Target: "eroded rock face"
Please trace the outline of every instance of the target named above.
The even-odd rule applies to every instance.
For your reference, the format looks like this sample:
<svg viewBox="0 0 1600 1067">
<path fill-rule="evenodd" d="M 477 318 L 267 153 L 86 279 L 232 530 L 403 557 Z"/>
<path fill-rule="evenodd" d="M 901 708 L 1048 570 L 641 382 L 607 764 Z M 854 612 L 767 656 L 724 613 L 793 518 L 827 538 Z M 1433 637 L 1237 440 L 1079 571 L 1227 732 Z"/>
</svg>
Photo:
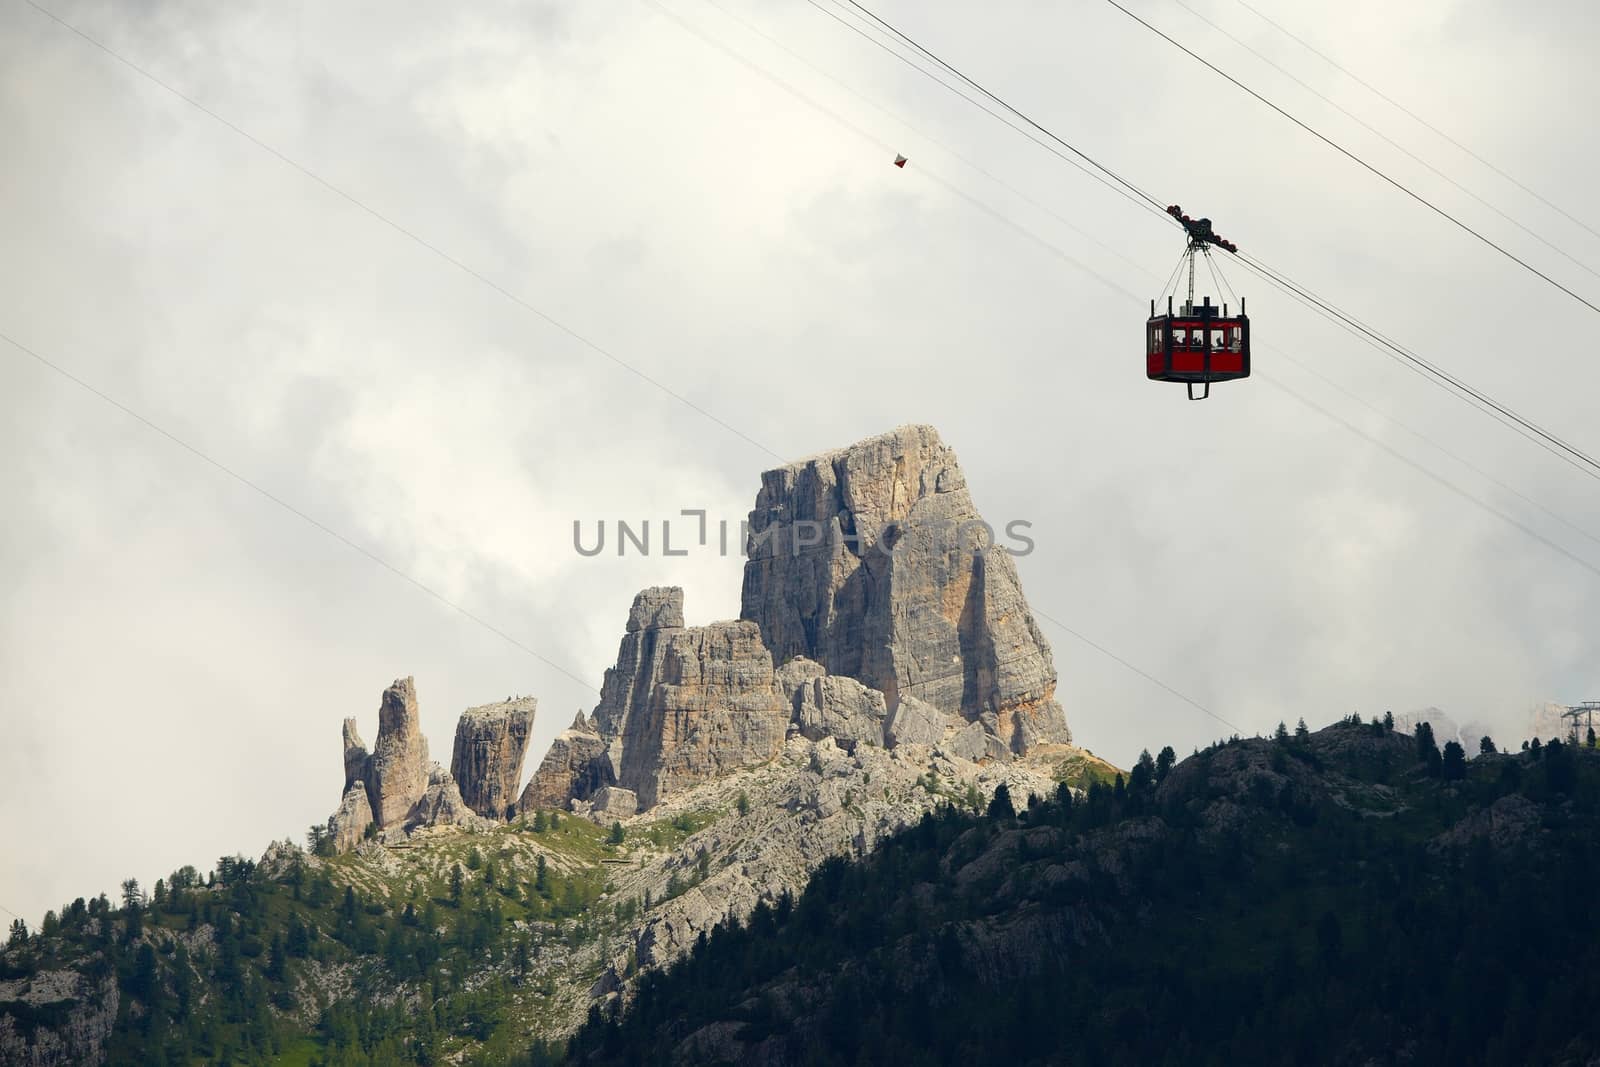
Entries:
<svg viewBox="0 0 1600 1067">
<path fill-rule="evenodd" d="M 1025 603 L 1011 557 L 985 533 L 954 454 L 931 427 L 911 426 L 765 473 L 751 517 L 740 617 L 756 622 L 777 663 L 802 655 L 884 694 L 891 712 L 906 695 L 971 721 L 989 713 L 992 733 L 1012 752 L 1070 739 L 1063 714 L 1053 697 L 1056 677 L 1050 650 Z"/>
<path fill-rule="evenodd" d="M 465 802 L 453 775 L 434 762 L 429 768 L 427 786 L 412 811 L 410 826 L 452 826 L 491 828 L 493 823 L 474 812 Z"/>
<path fill-rule="evenodd" d="M 963 721 L 949 715 L 914 697 L 903 696 L 885 727 L 885 741 L 891 748 L 906 745 L 933 745 L 943 738 L 947 729 L 961 725 Z"/>
<path fill-rule="evenodd" d="M 428 787 L 428 746 L 421 732 L 414 678 L 396 680 L 383 694 L 378 736 L 364 776 L 374 819 L 382 829 L 404 824 Z"/>
<path fill-rule="evenodd" d="M 638 812 L 638 798 L 633 791 L 616 786 L 604 786 L 596 793 L 591 811 L 596 816 L 605 816 L 616 819 L 630 818 Z"/>
<path fill-rule="evenodd" d="M 795 720 L 803 737 L 816 742 L 831 736 L 847 753 L 862 743 L 881 747 L 885 745 L 885 725 L 888 715 L 886 700 L 881 692 L 868 688 L 852 678 L 823 675 L 808 680 L 799 686 L 795 695 Z"/>
<path fill-rule="evenodd" d="M 346 790 L 336 811 L 329 819 L 328 829 L 336 854 L 356 848 L 362 841 L 369 825 L 374 821 L 364 782 L 358 779 L 352 782 Z"/>
<path fill-rule="evenodd" d="M 353 783 L 364 778 L 367 772 L 370 755 L 364 742 L 359 735 L 356 718 L 346 718 L 343 723 L 343 736 L 345 779 L 343 790 L 347 792 Z"/>
<path fill-rule="evenodd" d="M 536 699 L 529 697 L 512 701 L 470 708 L 458 719 L 450 770 L 467 806 L 481 816 L 497 820 L 505 820 L 515 809 L 520 775 L 536 712 Z"/>
<path fill-rule="evenodd" d="M 618 720 L 618 732 L 607 748 L 615 783 L 636 792 L 641 810 L 654 806 L 665 793 L 774 757 L 782 746 L 791 707 L 775 680 L 772 661 L 753 622 L 719 622 L 703 627 L 662 630 L 653 667 L 628 694 L 629 704 Z"/>
<path fill-rule="evenodd" d="M 572 726 L 556 737 L 520 797 L 517 807 L 519 812 L 531 812 L 537 809 L 564 809 L 572 798 L 590 796 L 606 782 L 603 761 L 607 745 L 580 711 Z"/>
<path fill-rule="evenodd" d="M 565 807 L 574 799 L 589 799 L 607 785 L 634 793 L 640 811 L 654 806 L 667 793 L 738 768 L 773 758 L 781 748 L 793 710 L 788 691 L 779 683 L 756 624 L 744 621 L 714 623 L 703 627 L 683 627 L 682 589 L 655 588 L 642 591 L 634 600 L 615 666 L 606 672 L 592 720 L 580 719 L 551 746 L 519 804 L 519 808 Z"/>
</svg>

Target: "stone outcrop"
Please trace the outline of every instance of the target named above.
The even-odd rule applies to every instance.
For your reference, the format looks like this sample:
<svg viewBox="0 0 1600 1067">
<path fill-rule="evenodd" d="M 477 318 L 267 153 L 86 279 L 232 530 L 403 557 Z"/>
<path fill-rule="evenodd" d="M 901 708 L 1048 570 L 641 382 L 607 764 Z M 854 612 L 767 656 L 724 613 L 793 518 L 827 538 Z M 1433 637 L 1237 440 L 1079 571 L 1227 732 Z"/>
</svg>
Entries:
<svg viewBox="0 0 1600 1067">
<path fill-rule="evenodd" d="M 762 643 L 758 628 L 751 622 L 718 622 L 704 627 L 651 629 L 625 636 L 624 647 L 634 636 L 651 635 L 649 659 L 639 661 L 637 673 L 612 686 L 613 672 L 607 672 L 607 686 L 595 716 L 603 737 L 608 723 L 614 723 L 606 754 L 611 782 L 636 792 L 641 809 L 652 807 L 667 792 L 774 757 L 782 745 L 792 710 L 775 679 L 771 657 Z M 625 650 L 616 673 L 624 671 L 632 660 Z M 619 702 L 613 707 L 604 699 L 608 691 Z"/>
<path fill-rule="evenodd" d="M 574 800 L 589 800 L 605 787 L 618 787 L 636 796 L 638 810 L 648 810 L 668 793 L 703 780 L 773 758 L 781 748 L 792 713 L 791 691 L 780 684 L 756 624 L 745 621 L 716 622 L 704 627 L 684 627 L 681 588 L 651 588 L 638 593 L 631 607 L 615 666 L 606 670 L 599 701 L 590 720 L 582 716 L 552 744 L 519 802 L 518 809 L 565 808 Z"/>
<path fill-rule="evenodd" d="M 604 786 L 596 793 L 591 810 L 594 815 L 602 815 L 618 819 L 630 818 L 638 812 L 638 798 L 633 791 L 616 786 Z"/>
<path fill-rule="evenodd" d="M 536 700 L 526 696 L 516 700 L 466 709 L 458 720 L 451 763 L 451 773 L 466 805 L 480 816 L 503 821 L 514 812 L 524 756 L 535 718 Z"/>
<path fill-rule="evenodd" d="M 815 742 L 830 737 L 849 753 L 860 743 L 881 747 L 885 745 L 885 724 L 888 714 L 885 695 L 851 678 L 828 675 L 822 675 L 810 679 L 799 686 L 795 694 L 794 720 L 803 736 Z"/>
<path fill-rule="evenodd" d="M 356 718 L 346 718 L 343 723 L 343 736 L 345 779 L 343 790 L 347 792 L 355 781 L 362 780 L 367 772 L 370 754 L 364 742 L 359 735 Z"/>
<path fill-rule="evenodd" d="M 898 747 L 905 745 L 932 745 L 942 740 L 948 728 L 961 724 L 959 720 L 912 696 L 903 696 L 885 727 L 885 741 L 889 747 Z"/>
<path fill-rule="evenodd" d="M 364 782 L 357 778 L 347 788 L 335 813 L 328 821 L 328 831 L 335 853 L 341 853 L 356 848 L 364 838 L 367 830 L 374 820 Z"/>
<path fill-rule="evenodd" d="M 410 822 L 410 826 L 458 826 L 482 829 L 491 828 L 495 823 L 478 815 L 464 800 L 453 775 L 437 763 L 431 763 L 429 769 L 427 786 L 414 808 Z"/>
<path fill-rule="evenodd" d="M 344 719 L 343 734 L 345 777 L 344 794 L 357 781 L 364 782 L 372 819 L 382 829 L 405 825 L 428 785 L 428 747 L 421 733 L 414 679 L 409 677 L 395 681 L 384 693 L 380 707 L 378 740 L 370 754 L 359 736 L 354 719 Z"/>
<path fill-rule="evenodd" d="M 1011 751 L 1022 753 L 1037 744 L 1070 740 L 1062 710 L 1053 698 L 1056 676 L 1050 650 L 1024 601 L 1010 554 L 993 542 L 973 504 L 954 453 L 930 426 L 908 426 L 842 449 L 765 472 L 750 520 L 740 617 L 755 622 L 778 664 L 802 655 L 883 693 L 891 713 L 907 695 L 970 721 L 991 714 L 989 729 Z"/>
<path fill-rule="evenodd" d="M 365 779 L 375 821 L 384 828 L 405 823 L 427 787 L 428 747 L 421 731 L 414 679 L 408 677 L 397 681 L 385 691 L 380 709 L 379 731 Z"/>
<path fill-rule="evenodd" d="M 525 813 L 540 809 L 563 809 L 572 798 L 591 795 L 604 784 L 606 772 L 602 761 L 608 746 L 580 710 L 571 727 L 556 737 L 523 792 L 517 804 L 518 811 Z"/>
<path fill-rule="evenodd" d="M 647 630 L 684 628 L 683 593 L 680 587 L 651 587 L 637 594 L 631 608 L 625 631 L 631 633 Z"/>
</svg>

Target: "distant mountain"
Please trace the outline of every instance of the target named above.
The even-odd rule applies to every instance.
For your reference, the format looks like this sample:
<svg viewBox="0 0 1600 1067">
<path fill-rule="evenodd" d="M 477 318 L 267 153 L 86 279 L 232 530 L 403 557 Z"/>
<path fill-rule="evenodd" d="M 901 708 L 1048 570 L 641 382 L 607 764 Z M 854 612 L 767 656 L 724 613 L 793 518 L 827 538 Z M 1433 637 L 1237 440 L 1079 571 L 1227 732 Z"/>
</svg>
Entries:
<svg viewBox="0 0 1600 1067">
<path fill-rule="evenodd" d="M 937 808 L 982 809 L 1000 788 L 1021 800 L 1113 781 L 1118 769 L 1071 745 L 1050 650 L 1023 597 L 1013 561 L 974 506 L 955 454 L 929 426 L 908 426 L 765 473 L 754 504 L 739 619 L 686 627 L 681 588 L 648 588 L 635 597 L 597 705 L 556 739 L 522 792 L 517 791 L 537 703 L 526 696 L 469 709 L 459 717 L 448 768 L 430 758 L 414 678 L 398 679 L 383 692 L 370 749 L 353 718 L 343 720 L 339 803 L 329 819 L 312 827 L 306 849 L 278 842 L 258 862 L 225 856 L 206 874 L 185 867 L 151 886 L 126 885 L 121 900 L 74 900 L 31 931 L 19 922 L 0 960 L 0 1064 L 499 1062 L 578 1027 L 592 1004 L 611 1004 L 721 926 L 799 892 L 829 857 L 860 855 Z"/>
</svg>

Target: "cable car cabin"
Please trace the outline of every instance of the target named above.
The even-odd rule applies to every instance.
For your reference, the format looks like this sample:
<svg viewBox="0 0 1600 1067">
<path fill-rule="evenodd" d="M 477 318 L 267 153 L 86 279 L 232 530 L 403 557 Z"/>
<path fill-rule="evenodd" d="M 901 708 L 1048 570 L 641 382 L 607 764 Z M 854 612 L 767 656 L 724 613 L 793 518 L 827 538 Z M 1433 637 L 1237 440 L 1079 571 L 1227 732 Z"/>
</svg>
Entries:
<svg viewBox="0 0 1600 1067">
<path fill-rule="evenodd" d="M 1147 327 L 1147 377 L 1151 380 L 1186 383 L 1190 399 L 1203 399 L 1208 396 L 1211 383 L 1247 378 L 1250 373 L 1249 322 L 1241 304 L 1238 314 L 1229 316 L 1227 306 L 1212 305 L 1208 296 L 1201 305 L 1185 304 L 1174 313 L 1170 296 L 1166 314 L 1157 316 L 1153 300 Z M 1204 387 L 1197 396 L 1196 385 Z"/>
</svg>

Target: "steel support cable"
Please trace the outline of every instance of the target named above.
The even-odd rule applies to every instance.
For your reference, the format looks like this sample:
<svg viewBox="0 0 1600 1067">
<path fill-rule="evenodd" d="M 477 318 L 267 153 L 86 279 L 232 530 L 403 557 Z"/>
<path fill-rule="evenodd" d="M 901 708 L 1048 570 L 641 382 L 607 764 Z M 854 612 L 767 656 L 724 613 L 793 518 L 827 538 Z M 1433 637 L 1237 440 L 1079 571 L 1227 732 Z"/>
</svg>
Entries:
<svg viewBox="0 0 1600 1067">
<path fill-rule="evenodd" d="M 680 27 L 706 45 L 765 80 L 785 91 L 798 100 L 852 132 L 867 142 L 887 152 L 892 148 L 881 139 L 762 67 L 723 42 L 710 37 L 657 0 L 647 0 Z M 920 168 L 918 173 L 951 194 L 1045 248 L 1084 273 L 1117 292 L 1138 299 L 1136 295 L 1102 273 L 1046 241 L 1031 231 L 927 168 Z"/>
<path fill-rule="evenodd" d="M 1294 297 L 1323 317 L 1328 319 L 1346 331 L 1351 333 L 1390 358 L 1395 358 L 1395 354 L 1406 350 L 1397 343 L 1351 316 L 1345 314 L 1333 305 L 1312 296 L 1296 283 L 1291 282 L 1285 277 L 1286 284 L 1294 284 L 1296 289 L 1302 289 L 1304 295 L 1298 295 Z M 1591 540 L 1595 540 L 1593 535 L 1558 515 L 1557 513 L 1489 474 L 1485 471 L 1456 454 L 1433 441 L 1417 431 L 1411 430 L 1389 416 L 1382 415 L 1387 419 L 1450 458 L 1456 461 L 1502 489 L 1524 500 L 1539 510 Z M 1559 451 L 1544 440 L 1539 437 L 1532 436 L 1527 430 L 1522 429 L 1518 422 L 1513 421 L 1505 415 L 1499 414 L 1495 408 L 1499 406 L 1490 401 L 1485 401 L 1489 406 L 1479 406 L 1478 409 L 1532 442 L 1586 474 L 1594 475 L 1591 471 L 1578 463 L 1565 451 Z M 1429 376 L 1436 369 L 1425 360 L 1416 357 L 1413 352 L 1411 362 L 1401 364 L 1424 378 L 1439 387 L 1451 392 L 1450 380 Z M 1169 278 L 1167 285 L 1163 289 L 1161 294 L 1165 295 L 1166 289 L 1170 288 L 1176 277 L 1177 272 L 1181 270 L 1184 260 L 1187 255 L 1187 248 L 1184 253 L 1181 253 L 1173 273 Z M 1208 266 L 1213 272 L 1214 278 L 1219 276 L 1219 270 L 1216 266 L 1209 248 L 1205 250 L 1207 256 Z M 997 215 L 1003 222 L 1037 240 L 1039 240 L 1023 228 L 1003 217 Z M 1378 410 L 1340 387 L 1334 386 L 1342 392 L 1376 412 Z M 903 59 L 898 53 L 875 41 L 880 46 L 891 54 Z M 1223 279 L 1222 284 L 1232 293 L 1232 287 L 1226 283 L 1225 275 L 1220 275 Z M 1291 362 L 1314 374 L 1316 374 L 1301 364 L 1289 357 Z M 847 23 L 842 23 L 856 32 L 860 33 L 859 29 Z M 921 67 L 912 64 L 914 69 L 927 74 Z M 1453 393 L 1471 402 L 1471 397 Z M 906 36 L 895 31 L 903 40 L 910 40 Z M 1039 241 L 1047 247 L 1060 253 L 1047 243 Z M 1268 277 L 1269 283 L 1276 286 L 1279 284 Z M 1263 264 L 1261 270 L 1272 270 Z M 933 55 L 925 49 L 921 49 L 925 54 Z M 1562 448 L 1571 448 L 1562 442 Z M 1331 386 L 1332 382 L 1324 378 Z M 1163 217 L 1170 218 L 1163 212 Z M 1288 292 L 1287 288 L 1281 291 Z M 928 73 L 928 77 L 934 77 Z M 941 80 L 940 84 L 945 84 Z M 1102 277 L 1102 281 L 1106 280 Z"/>
<path fill-rule="evenodd" d="M 1308 290 L 1296 285 L 1295 287 L 1301 290 L 1301 295 L 1304 300 L 1308 300 L 1327 308 L 1329 312 L 1347 321 L 1357 329 L 1369 334 L 1381 344 L 1394 350 L 1399 353 L 1419 367 L 1425 368 L 1428 373 L 1434 374 L 1441 378 L 1441 387 L 1453 387 L 1469 393 L 1475 396 L 1481 404 L 1496 411 L 1502 412 L 1506 418 L 1510 418 L 1513 422 L 1527 427 L 1529 431 L 1549 442 L 1553 444 L 1562 451 L 1552 453 L 1565 459 L 1568 456 L 1576 457 L 1581 463 L 1594 470 L 1600 470 L 1600 466 L 1589 456 L 1548 431 L 1525 419 L 1486 395 L 1479 392 L 1454 379 L 1445 372 L 1401 346 L 1376 331 L 1350 316 L 1339 310 L 1332 304 L 1317 297 Z M 898 39 L 916 50 L 921 54 L 928 57 L 956 76 L 961 78 L 966 82 L 1007 108 L 1020 116 L 1021 113 L 984 88 L 977 82 L 961 72 L 952 65 L 941 59 L 935 53 L 921 45 L 908 35 L 872 12 L 859 2 L 859 0 L 847 0 L 845 1 L 866 14 L 878 24 L 894 35 Z M 874 40 L 874 43 L 910 66 L 955 92 L 956 90 L 921 67 L 913 63 L 903 55 L 886 45 L 881 41 Z M 1172 40 L 1159 30 L 1145 22 L 1137 16 L 1123 8 L 1113 0 L 1107 0 L 1142 24 L 1145 25 L 1168 40 Z M 1175 45 L 1208 66 L 1212 66 L 1207 61 L 1191 52 L 1175 41 L 1172 41 Z M 859 27 L 854 26 L 834 16 L 840 22 L 859 34 L 862 33 Z M 1501 418 L 1493 415 L 1493 411 L 1490 411 L 1491 416 L 1506 425 L 1510 426 L 1513 424 L 1505 422 L 1505 418 Z M 1049 131 L 1045 130 L 1046 134 L 1059 141 L 1063 144 L 1068 144 Z M 1141 191 L 1140 195 L 1145 197 L 1153 203 L 1160 203 Z M 1277 110 L 1282 110 L 1273 105 L 1263 97 L 1262 101 Z M 1272 270 L 1264 264 L 1258 264 L 1258 267 L 1263 270 Z M 1224 72 L 1218 70 L 1217 72 L 1230 80 L 1234 80 Z M 815 6 L 819 6 L 819 10 L 824 10 L 817 4 L 817 0 L 807 0 Z M 1357 162 L 1360 162 L 1369 169 L 1374 169 L 1362 161 L 1357 158 Z M 1036 123 L 1034 124 L 1030 118 L 1029 122 L 1042 130 L 1045 129 Z M 1393 183 L 1393 179 L 1388 179 L 1387 176 L 1375 171 L 1387 180 Z M 1575 294 L 1571 294 L 1582 302 L 1587 303 L 1583 298 L 1579 297 Z M 1241 87 L 1255 95 L 1260 95 L 1255 94 L 1241 83 Z M 1298 123 L 1300 121 L 1285 113 L 1285 115 Z M 1285 284 L 1293 285 L 1296 284 L 1284 279 Z M 1163 217 L 1171 218 L 1163 211 L 1162 213 Z M 1336 148 L 1341 147 L 1330 141 Z M 1107 173 L 1114 173 L 1105 168 Z M 1540 447 L 1545 447 L 1550 450 L 1548 446 L 1542 445 Z M 1311 130 L 1312 134 L 1317 132 L 1315 130 Z M 1136 188 L 1128 183 L 1130 188 Z M 1585 469 L 1581 465 L 1578 469 Z M 1584 473 L 1591 473 L 1587 469 Z M 1074 148 L 1075 152 L 1081 151 Z M 1465 225 L 1458 222 L 1457 225 Z M 1317 134 L 1320 138 L 1323 135 Z M 1415 197 L 1416 194 L 1409 194 Z M 873 40 L 869 36 L 868 40 Z M 1100 166 L 1097 162 L 1095 166 Z M 1595 310 L 1600 311 L 1600 307 Z M 1523 436 L 1528 436 L 1524 432 Z M 1341 148 L 1340 151 L 1346 151 Z M 1436 211 L 1440 209 L 1434 208 Z M 1452 221 L 1456 221 L 1452 217 Z M 1572 462 L 1569 458 L 1568 462 Z M 1431 203 L 1428 206 L 1432 207 Z M 831 12 L 825 12 L 831 14 Z"/>
<path fill-rule="evenodd" d="M 1519 189 L 1595 237 L 1600 237 L 1600 232 L 1578 217 L 1567 211 L 1455 138 L 1353 72 L 1244 0 L 1234 0 L 1242 7 L 1373 94 Z"/>
<path fill-rule="evenodd" d="M 1144 210 L 1166 217 L 1164 206 L 1158 201 L 1056 136 L 1046 131 L 1045 135 L 1091 163 L 1093 170 L 987 107 L 885 43 L 816 0 L 805 0 L 811 6 L 907 66 L 940 85 L 952 93 L 1108 187 Z M 998 100 L 1001 106 L 1021 115 Z M 1031 120 L 1025 120 L 1031 125 L 1043 129 Z"/>
<path fill-rule="evenodd" d="M 1030 126 L 1078 156 L 1163 212 L 1166 206 L 1159 200 L 1113 170 L 1107 167 L 1036 121 L 960 70 L 885 20 L 856 0 L 846 0 L 850 5 L 900 40 Z"/>
<path fill-rule="evenodd" d="M 1280 278 L 1242 259 L 1243 267 L 1272 287 L 1430 384 L 1461 400 L 1587 476 L 1596 477 L 1594 472 L 1567 452 L 1557 448 L 1485 404 L 1481 404 L 1468 393 L 1457 391 L 1444 379 L 1433 374 L 1421 363 L 1406 357 L 1402 348 L 1329 305 L 1317 302 Z"/>
<path fill-rule="evenodd" d="M 1600 280 L 1600 273 L 1561 247 L 1530 228 L 1375 127 L 1251 46 L 1182 0 L 1172 1 L 1211 28 L 1350 119 L 1444 181 L 1592 276 Z"/>
<path fill-rule="evenodd" d="M 1136 269 L 1143 270 L 1143 266 L 1122 252 L 1099 240 L 1047 205 L 1032 197 L 951 146 L 919 129 L 906 117 L 877 103 L 864 92 L 816 65 L 775 37 L 715 0 L 702 0 L 706 5 L 715 9 L 754 35 L 874 110 L 945 153 L 971 170 L 1072 231 L 1102 250 Z M 686 30 L 708 44 L 721 47 L 657 0 L 648 1 Z M 1015 125 L 1007 123 L 1010 128 L 1024 135 L 1041 147 L 1049 148 Z M 767 78 L 768 72 L 761 68 L 753 68 Z M 869 42 L 882 47 L 876 40 L 866 37 Z M 1067 160 L 1081 170 L 1085 168 L 1071 160 Z M 873 143 L 882 144 L 878 139 L 868 137 Z M 848 28 L 860 32 L 848 23 L 842 23 Z M 1145 204 L 1133 201 L 1143 211 Z M 998 121 L 1004 121 L 1003 116 L 995 116 Z M 820 107 L 808 98 L 806 102 Z"/>
<path fill-rule="evenodd" d="M 1265 383 L 1287 394 L 1387 453 L 1397 460 L 1445 488 L 1497 516 L 1503 521 L 1555 552 L 1600 577 L 1600 567 L 1580 556 L 1500 509 L 1482 500 L 1420 463 L 1406 456 L 1385 442 L 1373 436 L 1326 408 L 1271 377 L 1262 376 Z"/>
<path fill-rule="evenodd" d="M 1237 258 L 1247 269 L 1323 313 L 1344 324 L 1382 349 L 1402 359 L 1449 389 L 1482 405 L 1481 409 L 1504 416 L 1502 423 L 1509 426 L 1513 423 L 1541 440 L 1542 446 L 1565 459 L 1592 477 L 1600 477 L 1600 462 L 1592 456 L 1410 350 L 1262 264 L 1241 254 Z"/>
<path fill-rule="evenodd" d="M 561 664 L 527 645 L 505 631 L 445 596 L 427 584 L 231 467 L 163 427 L 139 411 L 120 401 L 36 350 L 1 331 L 0 339 L 61 377 L 75 384 L 218 471 L 415 587 L 422 592 L 592 693 L 596 691 L 592 684 Z"/>
<path fill-rule="evenodd" d="M 1599 315 L 1600 307 L 1437 205 L 1276 104 L 1124 6 L 1116 0 L 1104 1 L 1257 100 L 1439 216 Z"/>
<path fill-rule="evenodd" d="M 1595 574 L 1600 575 L 1600 568 L 1571 552 L 1562 546 L 1527 526 L 1503 511 L 1485 502 L 1441 475 L 1408 458 L 1384 442 L 1373 437 L 1347 421 L 1302 396 L 1291 388 L 1263 375 L 1263 379 L 1268 381 L 1275 387 L 1323 414 L 1332 421 L 1387 452 L 1395 458 L 1418 471 L 1452 492 L 1498 518 Z M 1517 490 L 1496 479 L 1480 468 L 1430 439 L 1426 435 L 1406 427 L 1391 416 L 1385 414 L 1341 387 L 1334 387 L 1375 412 L 1381 417 L 1394 424 L 1443 454 L 1483 477 L 1493 484 L 1509 492 L 1585 537 L 1600 544 L 1600 539 L 1561 517 L 1553 511 Z M 968 197 L 969 202 L 986 211 L 1018 232 L 1030 238 L 1043 247 L 1079 267 L 1084 269 L 1083 265 L 1046 240 L 1039 237 L 1026 228 L 1008 219 L 979 202 Z M 1084 637 L 1063 624 L 1041 612 L 1035 612 L 1053 623 L 1087 643 L 1122 663 L 1141 675 L 1145 673 Z M 1201 710 L 1225 722 L 1208 709 L 1156 679 L 1150 678 L 1157 684 L 1167 689 Z M 1110 281 L 1096 272 L 1092 272 L 1101 281 L 1136 299 L 1126 288 Z M 741 57 L 741 62 L 767 78 L 777 81 L 758 67 Z M 1291 357 L 1285 357 L 1291 362 L 1317 377 L 1323 377 Z M 1187 250 L 1180 256 L 1173 277 L 1182 266 Z M 1382 337 L 1373 331 L 1368 330 L 1358 335 L 1366 339 L 1366 334 Z M 910 64 L 913 68 L 933 77 L 920 67 Z M 841 23 L 859 33 L 859 29 L 847 23 Z M 892 54 L 904 59 L 891 49 L 884 48 Z M 1171 219 L 1163 210 L 1161 217 Z M 1395 343 L 1382 338 L 1388 346 Z M 1349 326 L 1344 326 L 1348 330 L 1353 328 Z M 807 0 L 815 5 L 814 0 Z M 796 94 L 806 99 L 803 94 Z M 1211 260 L 1208 254 L 1208 265 Z M 880 42 L 874 42 L 884 47 Z M 796 91 L 789 87 L 792 92 Z"/>
<path fill-rule="evenodd" d="M 1600 546 L 1600 536 L 1564 517 L 1552 509 L 1509 484 L 1462 456 L 1402 422 L 1390 414 L 1275 345 L 1259 345 L 1261 349 L 1271 352 L 1387 422 L 1490 483 L 1497 488 L 1517 498 L 1573 532 Z M 1263 375 L 1263 380 L 1268 380 L 1281 387 L 1281 383 L 1271 376 Z"/>
</svg>

